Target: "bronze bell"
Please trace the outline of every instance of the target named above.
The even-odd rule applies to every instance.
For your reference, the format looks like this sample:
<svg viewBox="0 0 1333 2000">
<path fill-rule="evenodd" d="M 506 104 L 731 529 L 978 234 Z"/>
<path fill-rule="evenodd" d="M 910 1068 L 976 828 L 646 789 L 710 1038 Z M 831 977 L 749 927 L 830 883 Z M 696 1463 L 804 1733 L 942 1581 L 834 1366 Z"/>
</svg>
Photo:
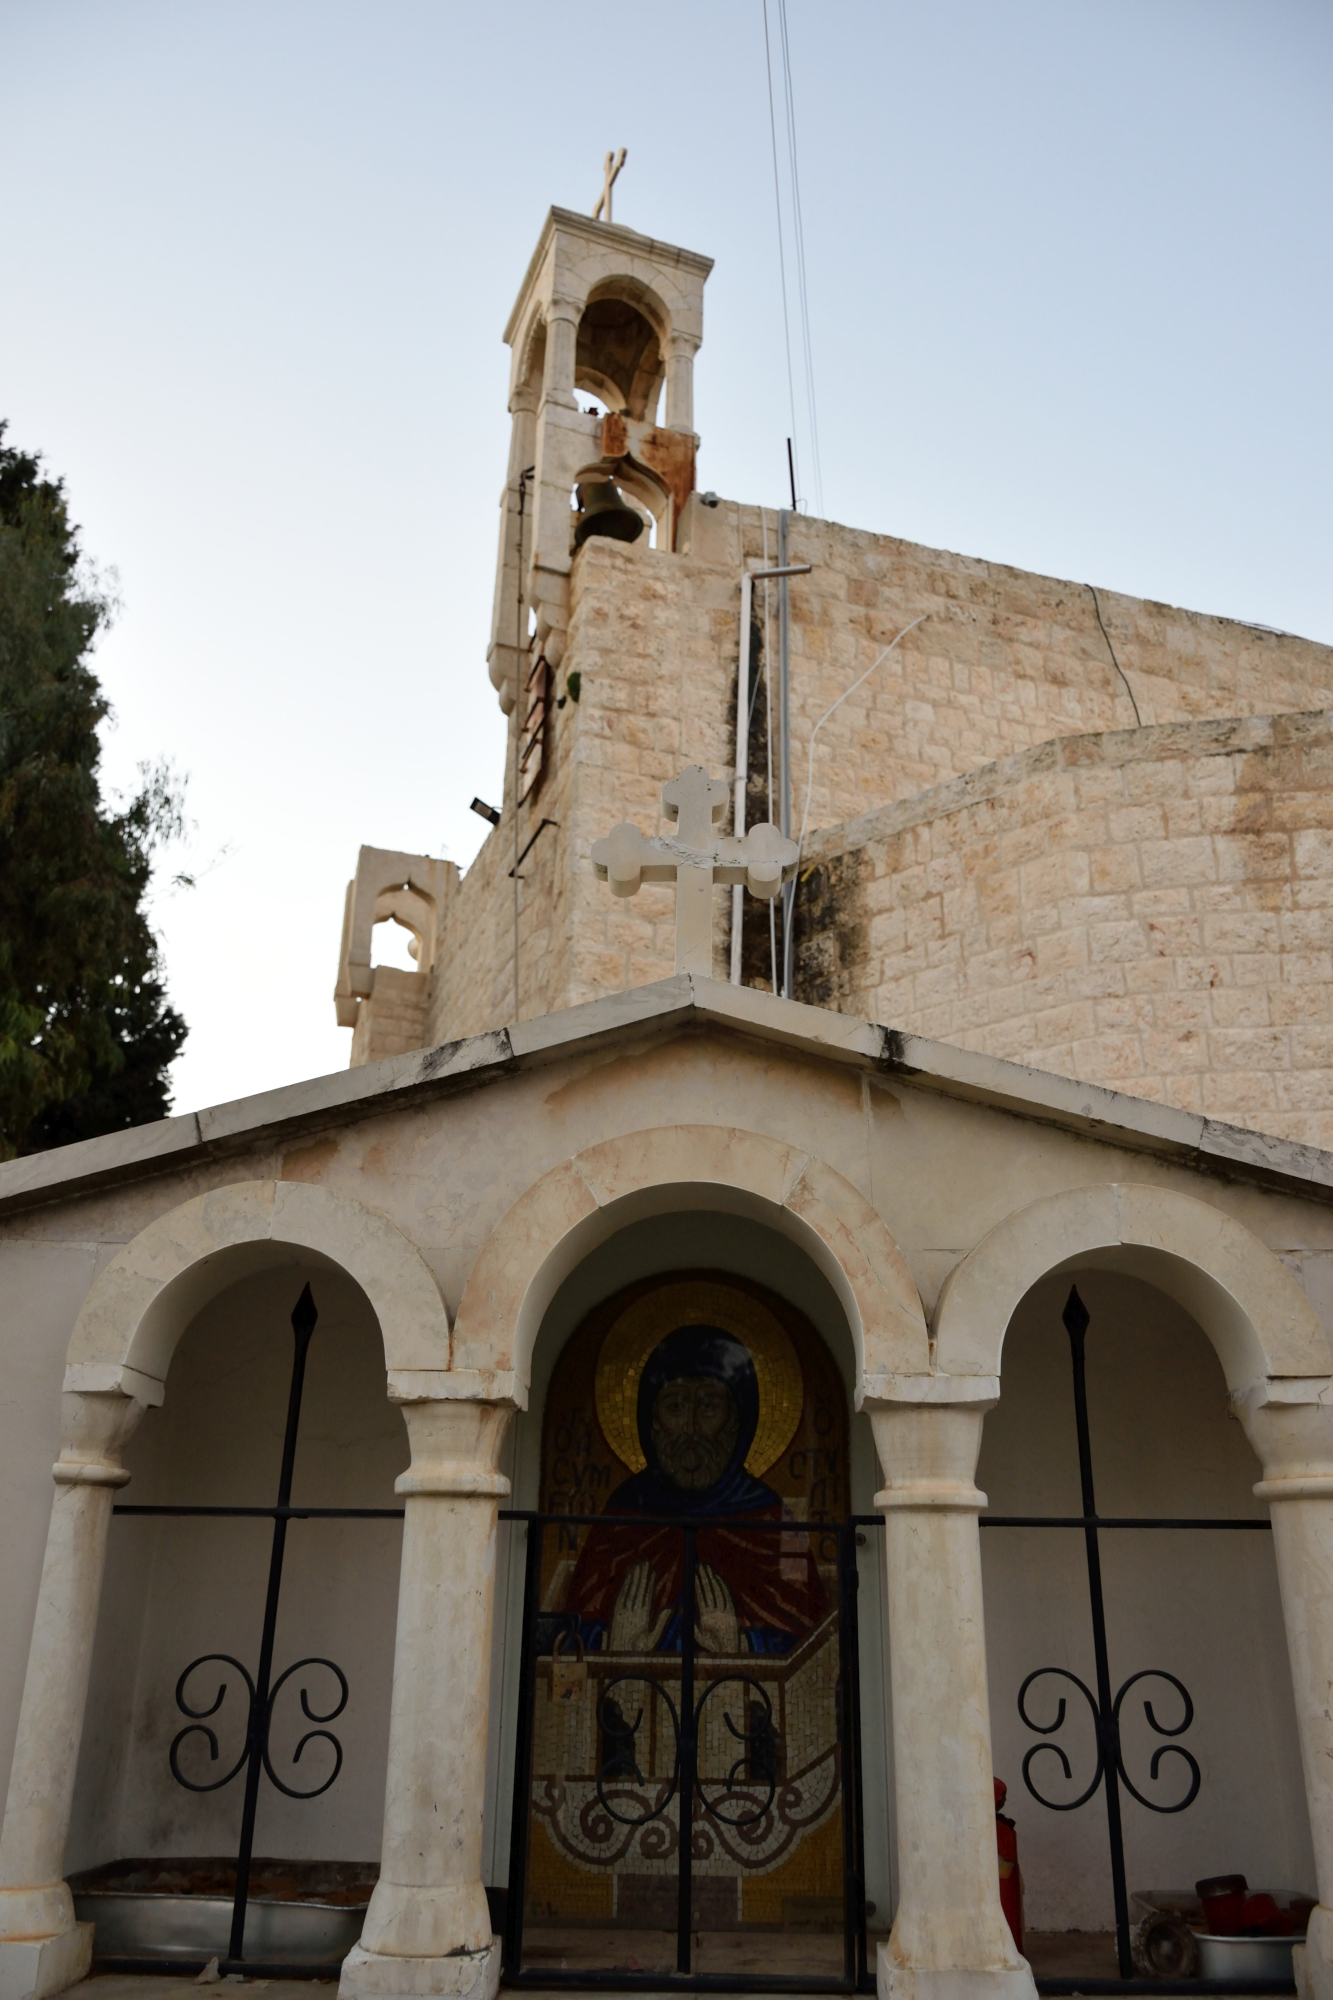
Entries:
<svg viewBox="0 0 1333 2000">
<path fill-rule="evenodd" d="M 645 526 L 642 516 L 626 503 L 617 487 L 610 479 L 590 479 L 579 484 L 575 491 L 581 510 L 574 533 L 574 547 L 579 549 L 590 536 L 605 536 L 627 543 L 635 542 Z"/>
</svg>

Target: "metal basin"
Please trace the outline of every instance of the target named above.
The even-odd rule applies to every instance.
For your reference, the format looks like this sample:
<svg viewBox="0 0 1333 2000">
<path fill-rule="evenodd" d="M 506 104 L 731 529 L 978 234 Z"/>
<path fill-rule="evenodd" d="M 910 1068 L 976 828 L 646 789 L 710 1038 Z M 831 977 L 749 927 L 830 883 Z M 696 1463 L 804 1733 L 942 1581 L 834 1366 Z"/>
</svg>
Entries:
<svg viewBox="0 0 1333 2000">
<path fill-rule="evenodd" d="M 211 1859 L 188 1858 L 176 1861 L 121 1861 L 71 1879 L 76 1916 L 95 1925 L 94 1953 L 98 1960 L 154 1958 L 192 1962 L 228 1956 L 235 1875 L 233 1864 Z M 258 1962 L 338 1965 L 359 1938 L 377 1870 L 372 1864 L 257 1861 L 253 1864 L 244 1938 L 244 1955 Z"/>
<path fill-rule="evenodd" d="M 1197 1932 L 1200 1976 L 1206 1979 L 1290 1980 L 1292 1976 L 1292 1948 L 1298 1939 L 1294 1937 L 1254 1937 L 1220 1936 Z"/>
</svg>

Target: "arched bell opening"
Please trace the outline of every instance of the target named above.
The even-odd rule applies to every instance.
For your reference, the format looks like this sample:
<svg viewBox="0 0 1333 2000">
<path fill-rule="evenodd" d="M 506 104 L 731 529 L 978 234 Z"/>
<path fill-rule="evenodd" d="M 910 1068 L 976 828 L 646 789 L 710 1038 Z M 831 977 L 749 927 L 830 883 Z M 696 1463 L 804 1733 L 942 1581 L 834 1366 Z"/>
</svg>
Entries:
<svg viewBox="0 0 1333 2000">
<path fill-rule="evenodd" d="M 1005 1519 L 1081 1519 L 1083 1510 L 1075 1372 L 1076 1349 L 1083 1354 L 1088 1452 L 1098 1517 L 1181 1522 L 1181 1527 L 1097 1530 L 1110 1702 L 1120 1697 L 1121 1770 L 1116 1773 L 1131 1924 L 1146 1915 L 1134 1892 L 1190 1892 L 1201 1877 L 1242 1872 L 1253 1890 L 1314 1893 L 1314 1871 L 1283 1622 L 1267 1509 L 1252 1493 L 1260 1468 L 1233 1412 L 1216 1344 L 1181 1302 L 1124 1267 L 1129 1253 L 1110 1248 L 1046 1274 L 1021 1299 L 1004 1334 L 1000 1401 L 986 1418 L 977 1481 L 990 1500 L 981 1530 L 994 1771 L 1007 1785 L 1025 1891 L 1028 1954 L 1038 1976 L 1116 1976 L 1115 1902 L 1108 1858 L 1107 1775 L 1099 1769 L 1093 1701 L 1100 1698 L 1088 1552 L 1082 1527 L 1004 1526 Z M 1167 1957 L 1137 1968 L 1160 1977 L 1181 1969 Z M 1232 1530 L 1183 1525 L 1201 1520 L 1254 1522 Z M 1194 1951 L 1189 1942 L 1167 1938 L 1158 1949 Z"/>
<path fill-rule="evenodd" d="M 580 471 L 571 493 L 572 545 L 575 553 L 591 539 L 610 538 L 639 551 L 669 546 L 670 497 L 661 484 L 638 466 L 625 459 L 615 462 L 604 461 Z"/>
<path fill-rule="evenodd" d="M 292 1518 L 286 1530 L 270 1683 L 277 1690 L 257 1799 L 246 1957 L 263 1959 L 274 1894 L 270 1859 L 280 1860 L 302 1894 L 317 1885 L 350 1907 L 342 1929 L 355 1931 L 377 1870 L 383 1810 L 401 1530 L 393 1482 L 409 1461 L 403 1417 L 386 1397 L 384 1338 L 364 1289 L 326 1255 L 271 1244 L 259 1269 L 248 1245 L 216 1255 L 210 1295 L 190 1315 L 172 1354 L 162 1407 L 148 1411 L 124 1455 L 131 1477 L 112 1522 L 67 1858 L 76 1895 L 112 1863 L 143 1862 L 159 1889 L 162 1862 L 211 1864 L 174 1873 L 174 1886 L 192 1891 L 194 1908 L 159 1906 L 158 1933 L 139 1947 L 227 1956 L 229 1907 L 248 1770 L 234 1768 L 245 1752 L 249 1680 L 257 1680 L 275 1534 L 272 1515 L 135 1513 L 146 1508 L 272 1508 L 276 1502 L 292 1400 L 296 1315 L 306 1294 L 316 1316 L 308 1338 L 291 1484 L 292 1507 L 384 1510 L 385 1518 Z M 351 1941 L 281 1935 L 284 1952 L 338 1962 Z M 210 1887 L 223 1893 L 205 1941 L 197 1899 Z M 79 1905 L 103 1924 L 108 1904 Z"/>
<path fill-rule="evenodd" d="M 542 1516 L 531 1637 L 524 1648 L 529 1524 L 502 1530 L 488 1794 L 487 1881 L 508 1890 L 517 1834 L 523 1847 L 523 1963 L 597 1967 L 636 1956 L 646 1970 L 676 1959 L 680 1880 L 670 1798 L 647 1831 L 612 1833 L 598 1794 L 617 1675 L 628 1669 L 662 1685 L 641 1728 L 641 1776 L 655 1795 L 668 1780 L 669 1703 L 682 1701 L 684 1572 L 677 1498 L 701 1511 L 695 1553 L 695 1692 L 724 1674 L 733 1677 L 702 1737 L 692 1893 L 693 1971 L 769 1966 L 777 1935 L 815 1978 L 843 1967 L 843 1819 L 836 1687 L 841 1610 L 838 1536 L 808 1532 L 811 1523 L 871 1513 L 877 1478 L 869 1420 L 851 1412 L 855 1357 L 846 1315 L 828 1279 L 792 1240 L 742 1215 L 689 1208 L 632 1222 L 596 1248 L 566 1276 L 544 1313 L 533 1353 L 529 1407 L 517 1417 L 512 1442 L 513 1508 Z M 872 1932 L 887 1930 L 891 1892 L 880 1539 L 873 1528 L 846 1531 L 860 1614 L 846 1641 L 860 1672 L 865 1876 Z M 786 1790 L 763 1805 L 766 1829 L 721 1829 L 702 1801 L 728 1803 L 719 1788 L 741 1754 L 738 1786 L 759 1781 L 721 1716 L 733 1697 L 748 1729 L 772 1728 L 771 1761 Z M 580 1719 L 562 1751 L 552 1735 L 550 1690 L 568 1663 L 583 1670 Z M 613 1504 L 645 1520 L 642 1530 L 563 1525 L 571 1514 L 608 1515 Z M 723 1375 L 749 1355 L 754 1372 L 729 1405 Z M 544 1764 L 565 1754 L 559 1809 Z M 628 1766 L 620 1773 L 638 1802 L 619 1800 L 631 1816 L 645 1808 Z M 747 1551 L 744 1524 L 763 1515 L 770 1522 Z"/>
<path fill-rule="evenodd" d="M 372 931 L 372 969 L 384 966 L 394 970 L 412 973 L 426 969 L 421 962 L 421 936 L 413 927 L 396 918 L 377 919 Z"/>
<path fill-rule="evenodd" d="M 644 308 L 648 299 L 636 301 L 625 295 L 624 285 L 595 289 L 579 320 L 575 353 L 575 388 L 597 398 L 609 412 L 654 424 L 665 373 L 661 334 Z"/>
</svg>

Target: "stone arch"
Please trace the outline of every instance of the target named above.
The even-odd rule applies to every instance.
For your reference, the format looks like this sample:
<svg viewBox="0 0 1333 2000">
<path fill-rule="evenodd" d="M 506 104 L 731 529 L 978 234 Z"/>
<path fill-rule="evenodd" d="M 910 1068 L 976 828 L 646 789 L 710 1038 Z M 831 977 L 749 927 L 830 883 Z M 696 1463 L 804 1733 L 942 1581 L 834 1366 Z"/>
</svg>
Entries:
<svg viewBox="0 0 1333 2000">
<path fill-rule="evenodd" d="M 637 421 L 651 421 L 665 376 L 664 338 L 653 317 L 619 285 L 595 286 L 578 320 L 575 353 L 575 386 L 598 396 L 612 413 L 622 413 Z"/>
<path fill-rule="evenodd" d="M 830 1281 L 847 1316 L 856 1355 L 856 1406 L 888 1376 L 925 1375 L 929 1369 L 929 1345 L 922 1307 L 911 1273 L 883 1219 L 854 1185 L 822 1160 L 770 1137 L 734 1128 L 678 1125 L 648 1129 L 599 1143 L 552 1168 L 515 1201 L 484 1244 L 464 1288 L 453 1331 L 455 1367 L 513 1376 L 516 1399 L 525 1406 L 533 1348 L 543 1317 L 560 1284 L 591 1250 L 631 1221 L 684 1208 L 710 1208 L 751 1216 L 796 1241 Z"/>
<path fill-rule="evenodd" d="M 96 1280 L 77 1319 L 68 1349 L 65 1388 L 86 1391 L 122 1391 L 144 1402 L 160 1403 L 172 1355 L 184 1328 L 210 1298 L 239 1278 L 294 1262 L 342 1269 L 360 1285 L 378 1319 L 388 1371 L 447 1370 L 450 1348 L 447 1312 L 433 1274 L 415 1246 L 384 1216 L 352 1199 L 319 1186 L 270 1180 L 226 1184 L 166 1212 L 126 1243 Z"/>
<path fill-rule="evenodd" d="M 1317 1315 L 1296 1278 L 1247 1227 L 1204 1201 L 1159 1186 L 1109 1183 L 1064 1191 L 1032 1203 L 999 1223 L 949 1275 L 934 1316 L 935 1367 L 946 1376 L 999 1376 L 1003 1342 L 1014 1311 L 1035 1282 L 1049 1273 L 1101 1267 L 1140 1277 L 1177 1301 L 1194 1317 L 1215 1347 L 1233 1397 L 1263 1378 L 1327 1376 L 1333 1369 L 1333 1355 Z"/>
<path fill-rule="evenodd" d="M 514 371 L 514 394 L 528 391 L 534 397 L 540 395 L 544 371 L 547 328 L 545 314 L 537 307 L 533 311 L 521 338 L 516 345 L 516 361 Z"/>
<path fill-rule="evenodd" d="M 664 348 L 673 328 L 673 315 L 670 307 L 655 288 L 627 273 L 607 275 L 591 284 L 583 303 L 583 310 L 604 300 L 610 300 L 633 307 L 649 325 Z"/>
</svg>

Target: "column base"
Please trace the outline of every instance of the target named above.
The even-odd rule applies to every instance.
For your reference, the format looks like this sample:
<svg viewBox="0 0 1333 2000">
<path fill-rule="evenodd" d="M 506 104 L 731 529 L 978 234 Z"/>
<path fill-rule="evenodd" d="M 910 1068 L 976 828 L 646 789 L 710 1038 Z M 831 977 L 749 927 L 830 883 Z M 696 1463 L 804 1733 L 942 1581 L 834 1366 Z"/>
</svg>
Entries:
<svg viewBox="0 0 1333 2000">
<path fill-rule="evenodd" d="M 372 1953 L 357 1944 L 343 1961 L 338 2000 L 436 2000 L 436 1996 L 449 1996 L 449 2000 L 495 2000 L 500 1984 L 501 1944 L 496 1938 L 487 1951 L 472 1953 L 458 1953 L 440 1957 L 411 1957 Z M 0 1992 L 0 2000 L 8 2000 L 8 1996 Z"/>
<path fill-rule="evenodd" d="M 877 2000 L 1035 2000 L 1036 1989 L 1033 1974 L 1025 1960 L 1016 1967 L 988 1969 L 950 1968 L 930 1968 L 903 1966 L 890 1958 L 886 1944 L 880 1943 L 877 1954 Z"/>
<path fill-rule="evenodd" d="M 45 2000 L 45 1996 L 58 1994 L 87 1976 L 91 1967 L 94 1927 L 92 1923 L 76 1923 L 73 1928 L 53 1936 L 24 1939 L 0 1939 L 0 2000 Z"/>
<path fill-rule="evenodd" d="M 1305 1941 L 1293 1949 L 1293 1972 L 1300 2000 L 1333 2000 L 1333 1910 L 1321 1903 L 1311 1914 Z"/>
</svg>

